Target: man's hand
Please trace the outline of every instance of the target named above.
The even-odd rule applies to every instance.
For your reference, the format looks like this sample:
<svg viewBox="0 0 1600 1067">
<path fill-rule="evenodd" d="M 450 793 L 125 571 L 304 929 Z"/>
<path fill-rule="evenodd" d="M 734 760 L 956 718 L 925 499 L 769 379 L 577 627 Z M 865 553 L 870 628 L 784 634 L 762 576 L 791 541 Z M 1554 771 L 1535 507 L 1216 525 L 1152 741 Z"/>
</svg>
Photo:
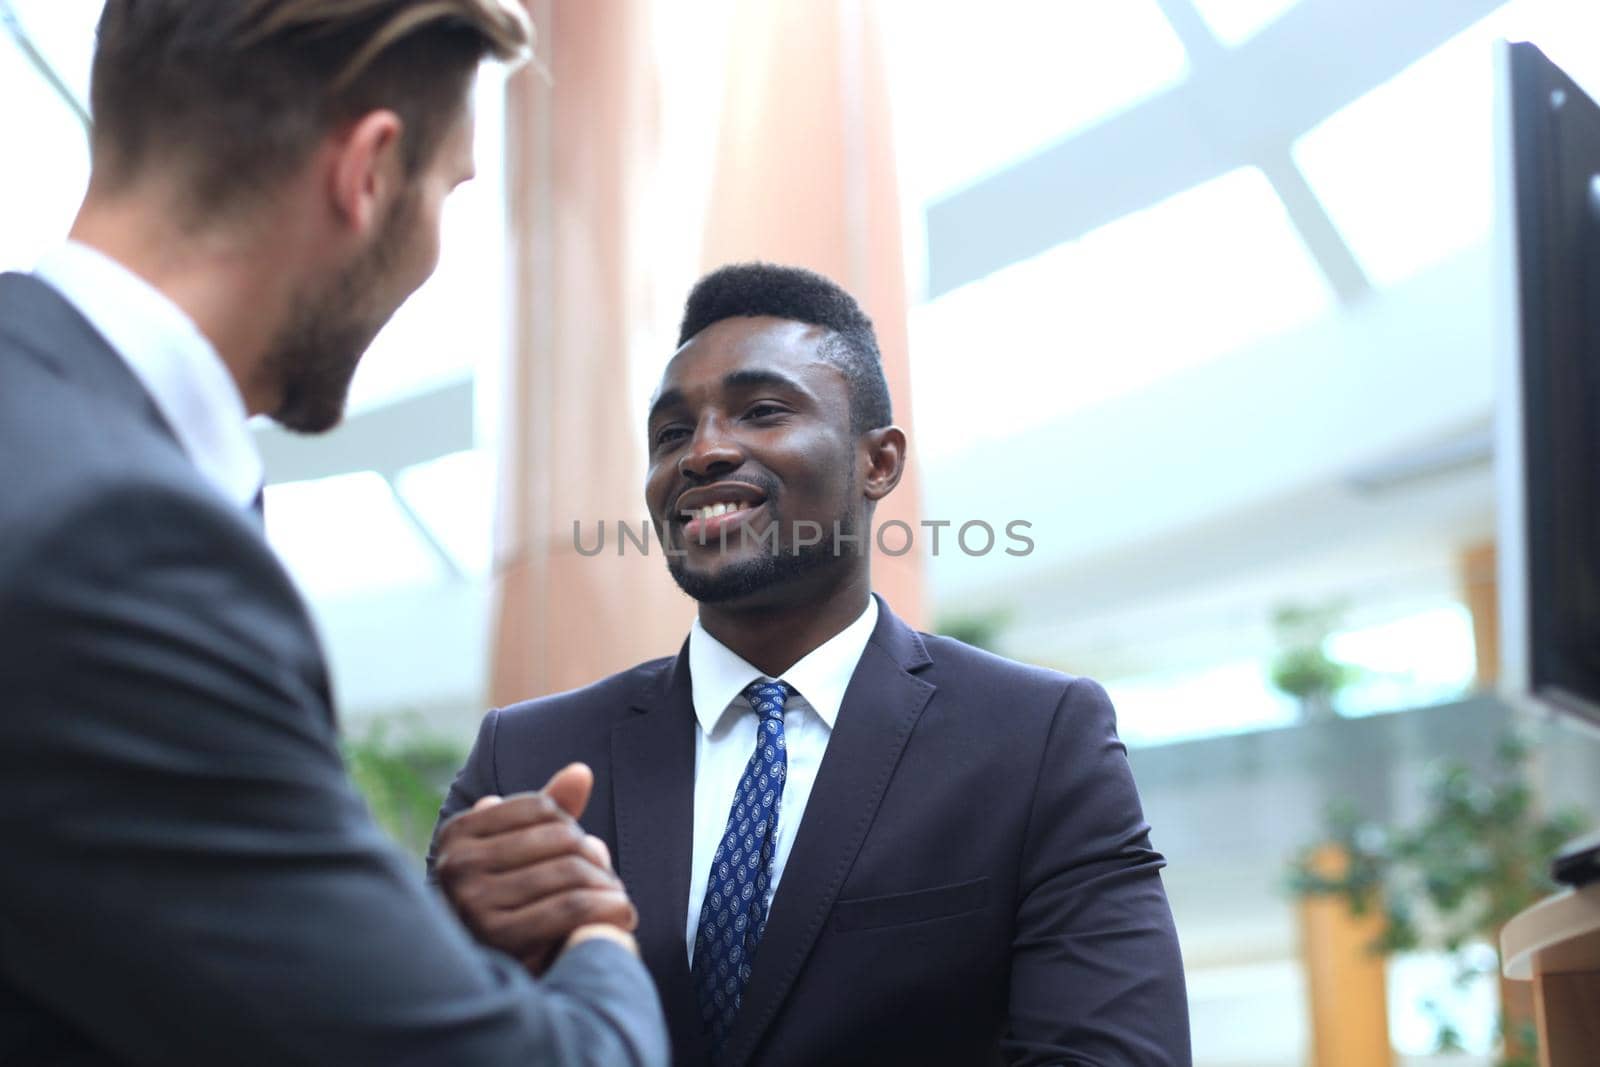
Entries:
<svg viewBox="0 0 1600 1067">
<path fill-rule="evenodd" d="M 541 792 L 481 798 L 473 808 L 454 817 L 441 830 L 436 875 L 449 900 L 469 929 L 482 942 L 518 958 L 535 974 L 547 968 L 576 930 L 599 923 L 616 929 L 629 945 L 638 915 L 612 868 L 608 850 L 602 841 L 585 833 L 575 820 L 587 805 L 594 774 L 585 764 L 572 764 L 554 774 Z"/>
</svg>

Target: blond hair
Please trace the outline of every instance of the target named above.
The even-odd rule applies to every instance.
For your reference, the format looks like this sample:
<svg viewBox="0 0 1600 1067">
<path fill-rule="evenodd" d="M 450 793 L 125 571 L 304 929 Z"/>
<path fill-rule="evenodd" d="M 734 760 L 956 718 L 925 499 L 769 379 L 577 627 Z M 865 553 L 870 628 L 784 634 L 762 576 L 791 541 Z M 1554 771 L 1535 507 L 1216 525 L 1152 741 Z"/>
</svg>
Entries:
<svg viewBox="0 0 1600 1067">
<path fill-rule="evenodd" d="M 376 30 L 333 80 L 335 90 L 352 84 L 384 50 L 405 36 L 440 22 L 469 25 L 482 36 L 489 55 L 505 62 L 521 62 L 528 58 L 533 42 L 533 30 L 526 12 L 516 0 L 427 0 L 398 4 L 390 0 L 249 0 L 241 42 L 245 46 L 278 36 L 310 32 L 325 32 L 353 24 L 376 24 Z"/>
</svg>

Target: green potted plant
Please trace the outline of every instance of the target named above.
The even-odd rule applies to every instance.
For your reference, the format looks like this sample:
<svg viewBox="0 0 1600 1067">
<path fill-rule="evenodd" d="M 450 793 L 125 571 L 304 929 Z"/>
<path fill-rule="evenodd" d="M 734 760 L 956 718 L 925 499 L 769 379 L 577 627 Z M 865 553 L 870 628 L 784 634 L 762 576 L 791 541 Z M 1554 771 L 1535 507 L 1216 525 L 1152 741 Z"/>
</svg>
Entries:
<svg viewBox="0 0 1600 1067">
<path fill-rule="evenodd" d="M 972 646 L 988 651 L 996 651 L 999 637 L 1009 621 L 1009 613 L 1002 611 L 950 615 L 940 618 L 935 630 L 942 635 L 954 638 Z"/>
<path fill-rule="evenodd" d="M 344 740 L 342 745 L 347 766 L 355 784 L 366 799 L 375 820 L 396 842 L 420 859 L 425 855 L 445 792 L 455 774 L 465 761 L 466 751 L 461 745 L 426 730 L 413 720 L 376 719 L 361 734 Z"/>
<path fill-rule="evenodd" d="M 1336 717 L 1335 701 L 1339 693 L 1359 677 L 1358 668 L 1334 660 L 1327 652 L 1327 639 L 1336 631 L 1342 612 L 1338 605 L 1315 606 L 1285 605 L 1273 612 L 1272 625 L 1281 649 L 1270 666 L 1270 680 L 1277 689 L 1298 700 L 1302 722 L 1322 721 Z"/>
<path fill-rule="evenodd" d="M 1527 771 L 1531 747 L 1518 736 L 1508 735 L 1499 745 L 1489 774 L 1456 761 L 1444 763 L 1432 774 L 1422 818 L 1413 826 L 1386 826 L 1361 820 L 1350 805 L 1339 805 L 1330 813 L 1328 839 L 1342 848 L 1350 861 L 1342 876 L 1330 877 L 1314 868 L 1308 848 L 1291 864 L 1290 887 L 1300 895 L 1340 895 L 1355 916 L 1381 912 L 1382 930 L 1371 950 L 1385 955 L 1425 948 L 1441 949 L 1453 959 L 1461 982 L 1481 975 L 1468 950 L 1479 943 L 1494 949 L 1494 976 L 1499 977 L 1499 933 L 1507 920 L 1556 889 L 1546 874 L 1547 861 L 1560 845 L 1584 829 L 1583 814 L 1570 810 L 1547 815 L 1539 811 Z M 1500 981 L 1501 1067 L 1533 1067 L 1537 1059 L 1530 993 L 1525 984 Z M 1447 1019 L 1435 1017 L 1438 1051 L 1459 1050 L 1459 1037 Z"/>
</svg>

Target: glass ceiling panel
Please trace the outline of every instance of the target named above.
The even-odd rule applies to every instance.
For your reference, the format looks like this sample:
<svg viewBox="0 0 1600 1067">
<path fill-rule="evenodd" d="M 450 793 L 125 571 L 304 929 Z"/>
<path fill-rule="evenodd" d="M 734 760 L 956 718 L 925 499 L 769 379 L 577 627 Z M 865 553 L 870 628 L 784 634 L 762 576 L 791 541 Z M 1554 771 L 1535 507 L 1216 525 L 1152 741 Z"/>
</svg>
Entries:
<svg viewBox="0 0 1600 1067">
<path fill-rule="evenodd" d="M 87 186 L 89 163 L 87 136 L 82 121 L 30 62 L 7 29 L 0 27 L 0 134 L 0 145 L 5 145 L 8 165 L 0 169 L 0 270 L 30 270 L 41 255 L 64 239 Z M 29 38 L 81 101 L 86 95 L 88 62 L 97 5 L 52 3 L 17 3 L 14 9 Z"/>
<path fill-rule="evenodd" d="M 490 572 L 496 487 L 494 458 L 488 450 L 479 449 L 447 455 L 402 471 L 395 481 L 400 493 L 465 575 L 475 578 L 485 578 Z"/>
<path fill-rule="evenodd" d="M 365 471 L 322 479 L 268 485 L 265 491 L 266 535 L 306 595 L 312 600 L 333 600 L 395 587 L 423 585 L 444 579 L 444 566 L 423 542 L 395 500 L 387 482 L 375 472 Z"/>
<path fill-rule="evenodd" d="M 1035 0 L 998 0 L 981 6 L 953 0 L 895 0 L 884 9 L 902 182 L 914 204 L 937 199 L 1003 168 L 1184 78 L 1188 65 L 1185 50 L 1154 0 L 1119 0 L 1115 3 L 1039 3 Z"/>
<path fill-rule="evenodd" d="M 1216 37 L 1224 44 L 1234 46 L 1244 43 L 1297 4 L 1300 0 L 1192 0 L 1193 4 Z"/>
<path fill-rule="evenodd" d="M 1324 315 L 1333 306 L 1333 296 L 1266 177 L 1247 167 L 1227 174 L 911 310 L 911 343 L 919 454 L 945 457 L 983 439 L 1002 440 Z"/>
<path fill-rule="evenodd" d="M 364 356 L 351 388 L 351 410 L 358 410 L 447 381 L 472 376 L 479 366 L 500 359 L 507 334 L 504 150 L 504 73 L 497 64 L 488 64 L 481 73 L 475 103 L 475 178 L 456 189 L 445 204 L 441 258 L 433 276 L 401 307 Z"/>
<path fill-rule="evenodd" d="M 1532 40 L 1592 94 L 1600 87 L 1600 6 L 1559 0 L 1520 0 L 1505 6 L 1308 132 L 1294 146 L 1295 160 L 1370 278 L 1379 285 L 1394 284 L 1488 238 L 1493 210 L 1493 40 Z"/>
<path fill-rule="evenodd" d="M 0 4 L 0 19 L 8 6 L 26 35 L 80 103 L 87 107 L 95 34 L 103 3 L 80 0 L 64 3 L 60 0 L 8 0 L 8 4 Z"/>
</svg>

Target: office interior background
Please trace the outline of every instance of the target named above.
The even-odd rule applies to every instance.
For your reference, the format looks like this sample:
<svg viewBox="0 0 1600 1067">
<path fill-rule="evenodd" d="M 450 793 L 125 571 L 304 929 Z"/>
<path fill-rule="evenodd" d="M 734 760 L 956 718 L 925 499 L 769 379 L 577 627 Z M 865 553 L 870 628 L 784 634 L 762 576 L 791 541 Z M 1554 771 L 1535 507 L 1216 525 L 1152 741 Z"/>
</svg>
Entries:
<svg viewBox="0 0 1600 1067">
<path fill-rule="evenodd" d="M 1492 432 L 1497 301 L 1492 41 L 1531 39 L 1590 91 L 1600 91 L 1600 10 L 1587 0 L 995 0 L 983 5 L 927 0 L 539 0 L 539 63 L 513 76 L 486 70 L 477 94 L 477 178 L 449 203 L 441 267 L 384 331 L 359 371 L 346 424 L 320 440 L 257 429 L 268 470 L 267 532 L 310 601 L 329 648 L 351 756 L 382 808 L 438 786 L 490 704 L 569 687 L 678 648 L 693 608 L 667 580 L 661 556 L 620 535 L 642 527 L 643 413 L 694 278 L 726 260 L 764 258 L 818 268 L 858 295 L 877 322 L 915 470 L 884 515 L 912 527 L 912 550 L 876 563 L 880 587 L 902 615 L 1014 657 L 1101 679 L 1112 694 L 1159 849 L 1186 956 L 1197 1063 L 1209 1067 L 1355 1063 L 1490 1065 L 1503 1056 L 1492 938 L 1470 939 L 1453 955 L 1428 933 L 1444 921 L 1422 909 L 1418 947 L 1350 960 L 1375 929 L 1335 900 L 1296 893 L 1290 871 L 1307 849 L 1336 839 L 1329 809 L 1398 830 L 1428 818 L 1443 768 L 1459 763 L 1469 799 L 1509 772 L 1531 789 L 1532 818 L 1600 811 L 1600 735 L 1498 700 Z M 0 269 L 24 269 L 65 234 L 87 179 L 86 106 L 95 0 L 0 0 Z M 1497 771 L 1497 745 L 1515 727 L 1531 747 L 1514 772 Z M 1378 1035 L 1379 1053 L 1349 1053 L 1350 1029 Z M 1019 521 L 1032 550 L 1005 535 Z"/>
</svg>

